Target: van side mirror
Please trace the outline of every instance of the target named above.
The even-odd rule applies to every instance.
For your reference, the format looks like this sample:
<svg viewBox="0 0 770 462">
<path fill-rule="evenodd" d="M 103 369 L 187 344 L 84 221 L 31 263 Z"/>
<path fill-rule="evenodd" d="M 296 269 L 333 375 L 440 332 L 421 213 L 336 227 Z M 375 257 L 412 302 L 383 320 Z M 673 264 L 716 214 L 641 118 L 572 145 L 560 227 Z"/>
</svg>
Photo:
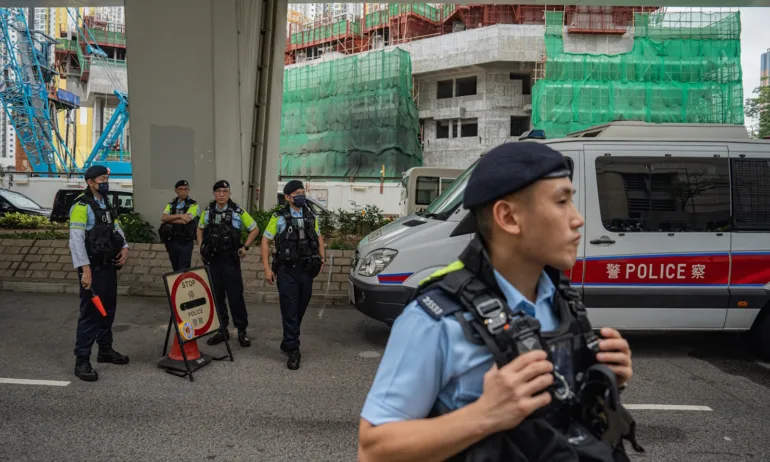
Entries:
<svg viewBox="0 0 770 462">
<path fill-rule="evenodd" d="M 476 223 L 473 214 L 468 211 L 465 216 L 458 224 L 455 229 L 451 232 L 450 237 L 458 236 L 462 235 L 471 234 L 476 231 Z"/>
</svg>

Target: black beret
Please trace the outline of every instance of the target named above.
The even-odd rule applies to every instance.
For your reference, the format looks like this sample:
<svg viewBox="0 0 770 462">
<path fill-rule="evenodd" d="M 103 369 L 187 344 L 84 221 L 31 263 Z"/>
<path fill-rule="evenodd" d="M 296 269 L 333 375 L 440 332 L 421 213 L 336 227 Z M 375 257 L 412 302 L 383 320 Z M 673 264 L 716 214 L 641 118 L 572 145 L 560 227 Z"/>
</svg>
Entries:
<svg viewBox="0 0 770 462">
<path fill-rule="evenodd" d="M 464 207 L 468 210 L 491 203 L 500 198 L 523 189 L 541 179 L 567 177 L 571 174 L 565 157 L 547 145 L 530 141 L 505 143 L 490 150 L 482 157 L 471 174 L 464 195 Z"/>
<path fill-rule="evenodd" d="M 185 180 L 179 180 L 175 185 L 175 189 L 180 187 L 183 186 L 189 186 L 188 182 Z"/>
<path fill-rule="evenodd" d="M 285 185 L 284 190 L 283 189 L 284 194 L 289 195 L 299 189 L 304 189 L 303 183 L 301 181 L 297 180 L 291 180 Z"/>
<path fill-rule="evenodd" d="M 84 178 L 86 180 L 90 179 L 94 179 L 100 176 L 105 175 L 109 175 L 109 170 L 107 167 L 100 165 L 94 165 L 89 167 L 85 173 Z"/>
<path fill-rule="evenodd" d="M 224 188 L 230 188 L 230 186 L 228 182 L 224 180 L 219 180 L 221 181 L 216 182 L 213 187 L 213 191 L 216 191 L 217 189 Z"/>
</svg>

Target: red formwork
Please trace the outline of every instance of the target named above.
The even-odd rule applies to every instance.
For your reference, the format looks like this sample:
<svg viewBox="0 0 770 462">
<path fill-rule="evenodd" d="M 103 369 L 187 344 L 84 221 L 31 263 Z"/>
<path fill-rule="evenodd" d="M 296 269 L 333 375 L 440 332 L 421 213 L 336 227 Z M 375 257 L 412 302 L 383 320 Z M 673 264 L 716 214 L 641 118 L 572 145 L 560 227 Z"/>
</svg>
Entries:
<svg viewBox="0 0 770 462">
<path fill-rule="evenodd" d="M 623 35 L 633 24 L 635 13 L 647 13 L 654 12 L 659 7 L 630 7 L 608 6 L 567 6 L 565 10 L 565 23 L 568 33 L 596 34 Z"/>
</svg>

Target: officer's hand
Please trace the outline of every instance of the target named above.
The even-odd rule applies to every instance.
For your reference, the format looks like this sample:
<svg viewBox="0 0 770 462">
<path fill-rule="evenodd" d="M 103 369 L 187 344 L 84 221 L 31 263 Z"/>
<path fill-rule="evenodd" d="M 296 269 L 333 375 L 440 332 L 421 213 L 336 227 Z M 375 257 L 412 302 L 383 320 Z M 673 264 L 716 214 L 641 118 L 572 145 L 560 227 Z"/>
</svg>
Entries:
<svg viewBox="0 0 770 462">
<path fill-rule="evenodd" d="M 117 259 L 116 258 L 116 263 L 118 266 L 122 266 L 126 263 L 128 255 L 128 248 L 123 248 L 120 253 Z"/>
<path fill-rule="evenodd" d="M 89 268 L 88 270 L 84 270 L 81 276 L 81 284 L 86 290 L 90 289 L 92 280 L 92 276 Z"/>
<path fill-rule="evenodd" d="M 545 388 L 553 383 L 553 364 L 546 360 L 547 356 L 544 350 L 535 350 L 519 356 L 510 363 L 499 369 L 495 364 L 484 376 L 483 393 L 477 402 L 483 415 L 490 419 L 490 424 L 495 432 L 510 429 L 515 427 L 536 410 L 547 405 L 552 401 L 550 393 L 541 393 Z"/>
<path fill-rule="evenodd" d="M 238 256 L 239 254 L 240 258 L 244 258 L 247 254 L 245 247 L 241 247 L 238 251 Z"/>
<path fill-rule="evenodd" d="M 268 283 L 272 285 L 275 281 L 275 275 L 271 269 L 266 269 L 265 272 L 265 279 Z"/>
<path fill-rule="evenodd" d="M 598 344 L 601 352 L 597 354 L 597 360 L 602 363 L 607 365 L 617 376 L 617 381 L 619 386 L 625 385 L 630 379 L 633 374 L 632 367 L 630 346 L 617 330 L 610 328 L 601 328 L 601 335 L 605 338 Z"/>
</svg>

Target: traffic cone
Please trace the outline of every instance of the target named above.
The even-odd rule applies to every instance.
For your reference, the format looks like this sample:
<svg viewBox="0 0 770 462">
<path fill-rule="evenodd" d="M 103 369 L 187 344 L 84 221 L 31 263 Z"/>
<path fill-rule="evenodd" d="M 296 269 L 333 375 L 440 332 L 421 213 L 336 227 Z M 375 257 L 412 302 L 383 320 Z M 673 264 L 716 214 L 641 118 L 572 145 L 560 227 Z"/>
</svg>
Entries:
<svg viewBox="0 0 770 462">
<path fill-rule="evenodd" d="M 188 342 L 184 344 L 185 353 L 188 361 L 197 360 L 201 355 L 196 340 Z M 173 337 L 173 343 L 170 351 L 168 355 L 169 358 L 176 361 L 184 361 L 181 351 L 177 336 L 175 334 Z"/>
</svg>

